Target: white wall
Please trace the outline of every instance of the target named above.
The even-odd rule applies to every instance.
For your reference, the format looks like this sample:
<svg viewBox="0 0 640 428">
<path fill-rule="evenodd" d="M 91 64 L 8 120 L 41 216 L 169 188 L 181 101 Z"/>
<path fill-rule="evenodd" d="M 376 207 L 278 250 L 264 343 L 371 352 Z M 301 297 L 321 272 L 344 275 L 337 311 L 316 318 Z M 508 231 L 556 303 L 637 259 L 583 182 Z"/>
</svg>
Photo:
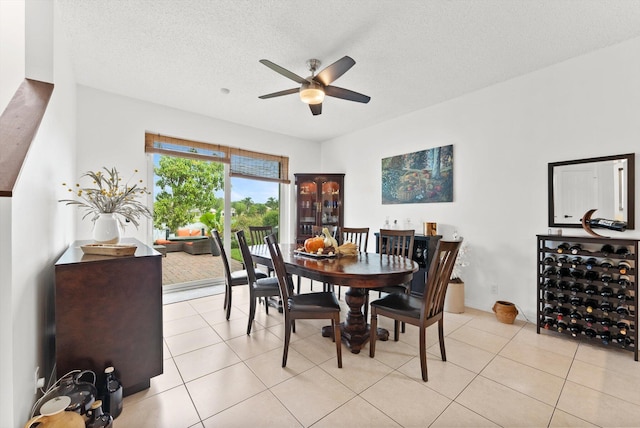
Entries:
<svg viewBox="0 0 640 428">
<path fill-rule="evenodd" d="M 42 20 L 47 13 L 54 32 L 48 35 L 53 39 L 52 47 L 56 58 L 46 67 L 42 62 L 39 67 L 40 72 L 54 77 L 55 88 L 37 134 L 32 144 L 13 191 L 13 198 L 4 198 L 0 205 L 0 250 L 2 273 L 0 288 L 2 339 L 0 349 L 0 427 L 22 427 L 27 420 L 36 397 L 34 393 L 34 370 L 39 365 L 41 376 L 49 378 L 51 366 L 51 329 L 47 330 L 47 318 L 51 316 L 53 289 L 53 264 L 73 237 L 65 237 L 61 234 L 65 220 L 54 191 L 71 171 L 75 159 L 75 81 L 70 66 L 67 48 L 59 34 L 51 2 L 31 2 L 34 8 L 43 7 L 38 19 Z M 2 93 L 11 92 L 11 97 L 18 87 L 13 81 L 0 79 Z M 22 28 L 15 27 L 15 41 L 22 40 L 22 50 L 24 51 L 24 2 L 22 2 Z M 22 62 L 22 66 L 6 64 L 23 72 L 18 84 L 25 76 L 25 54 L 21 55 L 14 55 L 12 60 Z M 6 327 L 10 332 L 9 337 L 4 336 Z"/>
<path fill-rule="evenodd" d="M 489 311 L 497 299 L 512 301 L 522 309 L 530 320 L 535 320 L 536 302 L 536 234 L 547 234 L 547 163 L 552 162 L 634 152 L 640 148 L 640 37 L 621 44 L 566 61 L 562 63 L 354 133 L 344 137 L 324 142 L 322 164 L 346 172 L 345 195 L 347 202 L 345 225 L 381 228 L 386 216 L 401 222 L 408 216 L 416 226 L 425 221 L 436 221 L 446 240 L 456 229 L 468 243 L 468 265 L 463 272 L 467 306 Z M 454 145 L 454 203 L 381 205 L 381 159 L 387 157 L 450 144 Z M 640 238 L 640 231 L 620 233 L 606 231 L 605 235 Z M 564 235 L 588 236 L 580 229 L 564 229 Z M 498 284 L 499 294 L 493 295 L 490 291 L 493 284 Z M 640 226 L 636 213 L 636 225 Z"/>
<path fill-rule="evenodd" d="M 294 206 L 289 203 L 294 194 L 294 180 L 293 173 L 320 170 L 315 161 L 320 158 L 320 144 L 235 124 L 97 90 L 88 87 L 78 86 L 78 136 L 77 167 L 76 180 L 83 172 L 114 166 L 126 176 L 136 169 L 140 170 L 147 186 L 151 185 L 152 169 L 144 152 L 145 131 L 203 142 L 215 143 L 273 154 L 289 156 L 291 186 L 284 186 L 282 218 L 283 224 L 295 216 Z M 150 220 L 143 223 L 138 230 L 129 225 L 124 235 L 136 238 L 150 244 L 152 233 Z M 91 222 L 87 220 L 76 222 L 78 239 L 91 239 Z M 292 229 L 286 230 L 283 226 L 282 240 L 293 240 Z M 76 207 L 67 207 L 70 211 Z"/>
</svg>

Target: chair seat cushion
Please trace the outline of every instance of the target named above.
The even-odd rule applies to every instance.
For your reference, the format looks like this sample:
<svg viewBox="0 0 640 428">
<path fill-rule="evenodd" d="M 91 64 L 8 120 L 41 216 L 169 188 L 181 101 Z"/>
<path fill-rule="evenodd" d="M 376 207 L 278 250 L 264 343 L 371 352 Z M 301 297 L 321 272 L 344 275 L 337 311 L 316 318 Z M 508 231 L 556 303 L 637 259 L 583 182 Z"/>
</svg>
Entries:
<svg viewBox="0 0 640 428">
<path fill-rule="evenodd" d="M 392 313 L 400 314 L 417 319 L 420 318 L 420 314 L 422 303 L 422 298 L 418 298 L 404 293 L 393 293 L 395 294 L 390 294 L 378 300 L 371 302 L 370 306 Z"/>
<path fill-rule="evenodd" d="M 395 293 L 406 293 L 409 286 L 408 284 L 402 284 L 400 285 L 387 286 L 376 288 L 374 288 L 373 291 L 383 292 L 388 294 Z"/>
<path fill-rule="evenodd" d="M 291 296 L 288 300 L 288 306 L 291 311 L 322 312 L 325 312 L 333 310 L 339 313 L 340 309 L 339 303 L 334 293 L 330 292 L 319 292 L 315 293 L 309 293 Z"/>
<path fill-rule="evenodd" d="M 231 272 L 231 285 L 239 285 L 248 284 L 248 280 L 247 271 L 245 270 L 241 270 L 237 271 Z"/>
<path fill-rule="evenodd" d="M 278 278 L 276 277 L 269 277 L 267 278 L 263 278 L 257 279 L 255 285 L 254 283 L 254 288 L 257 290 L 279 290 L 279 285 Z"/>
</svg>

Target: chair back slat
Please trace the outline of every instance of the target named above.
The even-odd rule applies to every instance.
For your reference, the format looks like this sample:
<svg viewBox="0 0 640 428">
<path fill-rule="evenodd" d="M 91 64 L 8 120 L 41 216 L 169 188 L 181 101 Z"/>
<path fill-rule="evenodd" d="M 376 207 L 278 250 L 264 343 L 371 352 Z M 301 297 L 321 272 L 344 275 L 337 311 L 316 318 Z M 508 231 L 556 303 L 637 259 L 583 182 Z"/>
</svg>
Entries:
<svg viewBox="0 0 640 428">
<path fill-rule="evenodd" d="M 273 226 L 249 226 L 250 237 L 251 239 L 252 245 L 259 245 L 264 244 L 264 238 L 269 235 L 274 233 Z"/>
<path fill-rule="evenodd" d="M 382 254 L 397 256 L 412 257 L 413 253 L 414 238 L 415 232 L 414 230 L 399 230 L 381 229 L 379 235 L 379 243 L 378 247 L 381 255 Z"/>
<path fill-rule="evenodd" d="M 211 232 L 218 247 L 225 271 L 225 281 L 229 284 L 226 284 L 230 286 L 231 276 L 229 261 L 227 258 L 221 238 L 218 231 L 216 229 L 212 229 Z"/>
<path fill-rule="evenodd" d="M 431 318 L 443 312 L 446 293 L 448 285 L 451 275 L 462 241 L 446 241 L 440 240 L 437 245 L 431 263 L 428 273 L 425 289 L 423 296 L 424 302 L 422 306 L 422 317 Z"/>
<path fill-rule="evenodd" d="M 272 264 L 278 280 L 283 306 L 287 305 L 288 300 L 293 289 L 293 283 L 290 275 L 288 275 L 286 269 L 280 247 L 274 234 L 272 234 L 265 237 L 265 241 L 269 250 L 271 256 Z"/>
<path fill-rule="evenodd" d="M 369 229 L 368 227 L 362 228 L 351 228 L 343 227 L 342 232 L 341 243 L 343 244 L 348 241 L 352 243 L 357 245 L 359 251 L 362 252 L 367 250 L 368 243 Z"/>
<path fill-rule="evenodd" d="M 256 275 L 253 261 L 248 245 L 244 232 L 245 231 L 239 230 L 236 234 L 236 236 L 244 263 L 245 268 L 250 284 L 254 284 L 256 281 Z"/>
</svg>

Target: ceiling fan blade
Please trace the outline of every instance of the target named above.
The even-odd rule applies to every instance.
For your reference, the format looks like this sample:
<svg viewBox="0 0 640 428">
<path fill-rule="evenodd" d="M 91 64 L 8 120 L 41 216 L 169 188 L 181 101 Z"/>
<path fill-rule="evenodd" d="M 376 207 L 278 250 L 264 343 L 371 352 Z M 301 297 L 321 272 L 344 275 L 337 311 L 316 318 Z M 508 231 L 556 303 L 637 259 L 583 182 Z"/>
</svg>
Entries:
<svg viewBox="0 0 640 428">
<path fill-rule="evenodd" d="M 302 84 L 308 82 L 307 80 L 288 70 L 270 61 L 262 58 L 259 62 L 280 74 L 298 83 Z"/>
<path fill-rule="evenodd" d="M 370 101 L 370 97 L 350 90 L 334 86 L 326 86 L 324 89 L 326 95 L 331 96 L 337 98 L 363 103 L 367 103 Z"/>
<path fill-rule="evenodd" d="M 276 92 L 260 96 L 258 97 L 261 99 L 265 99 L 277 97 L 291 94 L 298 93 L 299 92 L 299 88 L 292 88 L 294 89 L 290 89 Z"/>
<path fill-rule="evenodd" d="M 320 104 L 310 104 L 309 106 L 313 115 L 320 115 L 322 111 L 322 103 L 318 103 Z"/>
<path fill-rule="evenodd" d="M 317 80 L 326 86 L 330 84 L 339 78 L 355 64 L 355 62 L 350 56 L 345 56 L 339 60 L 328 66 L 316 75 L 314 79 Z"/>
</svg>

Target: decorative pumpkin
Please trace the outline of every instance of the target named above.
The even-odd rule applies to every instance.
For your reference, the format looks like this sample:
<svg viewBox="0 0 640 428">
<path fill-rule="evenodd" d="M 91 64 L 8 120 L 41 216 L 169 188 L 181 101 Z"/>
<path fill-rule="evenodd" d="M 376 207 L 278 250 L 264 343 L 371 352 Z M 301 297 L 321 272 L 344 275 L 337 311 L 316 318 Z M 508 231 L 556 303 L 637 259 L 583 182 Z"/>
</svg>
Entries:
<svg viewBox="0 0 640 428">
<path fill-rule="evenodd" d="M 313 237 L 305 240 L 304 244 L 304 248 L 306 252 L 311 253 L 317 253 L 318 249 L 324 248 L 324 238 L 322 237 Z"/>
</svg>

